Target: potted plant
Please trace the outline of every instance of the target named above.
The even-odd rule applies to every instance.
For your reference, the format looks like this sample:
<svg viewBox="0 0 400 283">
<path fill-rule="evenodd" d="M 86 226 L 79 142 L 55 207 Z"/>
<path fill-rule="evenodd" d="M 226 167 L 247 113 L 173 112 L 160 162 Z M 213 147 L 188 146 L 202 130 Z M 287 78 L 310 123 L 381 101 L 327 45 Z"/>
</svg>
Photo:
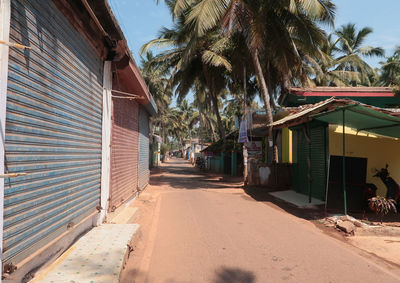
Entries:
<svg viewBox="0 0 400 283">
<path fill-rule="evenodd" d="M 370 207 L 372 211 L 374 211 L 381 216 L 381 223 L 382 225 L 382 220 L 384 215 L 386 215 L 390 212 L 397 213 L 396 204 L 396 203 L 394 199 L 386 199 L 385 197 L 377 196 L 368 200 L 369 206 Z"/>
</svg>

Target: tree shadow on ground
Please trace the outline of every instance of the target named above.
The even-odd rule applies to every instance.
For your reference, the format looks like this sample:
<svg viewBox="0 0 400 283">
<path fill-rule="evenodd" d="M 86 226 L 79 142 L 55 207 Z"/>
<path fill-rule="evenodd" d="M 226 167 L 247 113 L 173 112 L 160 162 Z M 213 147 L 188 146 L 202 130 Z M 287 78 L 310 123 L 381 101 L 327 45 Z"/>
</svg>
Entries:
<svg viewBox="0 0 400 283">
<path fill-rule="evenodd" d="M 168 186 L 174 189 L 190 190 L 207 189 L 213 189 L 217 190 L 226 189 L 236 189 L 243 188 L 249 199 L 267 204 L 291 214 L 297 217 L 307 220 L 321 220 L 326 216 L 324 206 L 317 206 L 313 208 L 300 208 L 290 203 L 274 197 L 269 193 L 290 188 L 264 187 L 243 187 L 242 177 L 234 177 L 229 175 L 225 175 L 204 171 L 190 165 L 189 162 L 181 160 L 172 160 L 171 163 L 167 163 L 154 171 L 150 180 L 150 185 Z M 399 222 L 400 214 L 392 215 L 390 214 L 383 218 L 383 223 Z M 381 218 L 373 213 L 367 213 L 366 218 L 372 222 L 379 222 Z M 351 211 L 349 214 L 359 219 L 362 219 L 362 212 L 355 212 Z M 328 214 L 343 214 L 343 210 L 328 210 Z"/>
<path fill-rule="evenodd" d="M 297 217 L 307 220 L 321 220 L 327 216 L 334 215 L 344 215 L 343 209 L 329 209 L 325 212 L 324 205 L 316 206 L 313 208 L 300 208 L 294 205 L 280 199 L 274 197 L 269 193 L 282 190 L 278 188 L 254 187 L 247 187 L 249 188 L 244 188 L 244 190 L 248 196 L 257 201 L 268 203 L 270 203 L 283 210 Z M 358 219 L 367 220 L 376 224 L 380 223 L 380 216 L 368 211 L 364 215 L 364 211 L 353 211 L 349 210 L 348 214 Z M 390 226 L 395 226 L 400 227 L 400 214 L 398 213 L 396 214 L 389 214 L 383 217 L 383 223 L 390 224 Z"/>
<path fill-rule="evenodd" d="M 220 268 L 216 273 L 215 283 L 251 283 L 255 282 L 255 275 L 251 272 L 242 269 L 236 268 Z"/>
<path fill-rule="evenodd" d="M 262 202 L 276 207 L 303 219 L 310 220 L 320 219 L 324 217 L 324 209 L 307 209 L 299 208 L 291 204 L 272 196 L 268 193 L 279 190 L 283 188 L 275 188 L 255 187 L 243 188 L 243 177 L 236 177 L 209 172 L 190 166 L 189 162 L 181 160 L 172 160 L 152 173 L 153 173 L 150 180 L 150 185 L 164 186 L 168 186 L 174 189 L 192 190 L 203 189 L 214 189 L 218 190 L 223 189 L 243 189 L 249 198 L 255 201 Z"/>
<path fill-rule="evenodd" d="M 162 186 L 165 185 L 175 189 L 195 190 L 198 189 L 223 189 L 242 188 L 241 178 L 233 177 L 226 175 L 224 176 L 200 170 L 200 169 L 190 166 L 188 162 L 186 164 L 181 162 L 177 164 L 167 164 L 162 167 L 152 171 L 152 175 L 150 181 L 150 185 Z"/>
</svg>

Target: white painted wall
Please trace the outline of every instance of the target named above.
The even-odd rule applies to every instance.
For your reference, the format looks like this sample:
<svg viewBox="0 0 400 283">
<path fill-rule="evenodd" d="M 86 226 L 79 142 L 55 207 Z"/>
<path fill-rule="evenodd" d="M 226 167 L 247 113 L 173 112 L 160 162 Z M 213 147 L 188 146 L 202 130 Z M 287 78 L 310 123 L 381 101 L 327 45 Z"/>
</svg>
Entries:
<svg viewBox="0 0 400 283">
<path fill-rule="evenodd" d="M 0 174 L 4 174 L 4 164 L 5 134 L 6 105 L 7 95 L 8 66 L 8 59 L 9 47 L 0 43 Z M 10 24 L 10 0 L 0 0 L 0 40 L 9 42 Z M 3 248 L 3 226 L 4 204 L 4 179 L 0 177 L 0 255 L 2 255 Z M 2 256 L 0 258 L 0 266 L 2 266 Z M 1 283 L 1 277 L 0 280 Z"/>
<path fill-rule="evenodd" d="M 259 170 L 260 184 L 263 185 L 267 185 L 270 175 L 271 171 L 269 167 L 260 167 Z"/>
<path fill-rule="evenodd" d="M 106 214 L 108 206 L 108 202 L 110 191 L 110 163 L 111 125 L 112 103 L 111 95 L 112 83 L 112 78 L 111 61 L 106 61 L 104 64 L 103 93 L 102 126 L 102 154 L 101 177 L 101 195 L 100 204 L 102 209 L 99 215 L 94 224 L 96 226 L 100 225 L 105 219 Z"/>
</svg>

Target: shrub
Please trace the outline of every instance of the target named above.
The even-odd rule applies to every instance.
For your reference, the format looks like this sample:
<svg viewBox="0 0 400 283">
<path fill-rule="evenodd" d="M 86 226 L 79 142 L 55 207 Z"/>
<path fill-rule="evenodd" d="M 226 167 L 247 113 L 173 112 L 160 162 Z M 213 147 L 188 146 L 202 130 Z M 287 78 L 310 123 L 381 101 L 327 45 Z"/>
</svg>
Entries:
<svg viewBox="0 0 400 283">
<path fill-rule="evenodd" d="M 386 215 L 390 212 L 397 213 L 396 204 L 395 200 L 391 199 L 386 199 L 385 197 L 377 196 L 368 200 L 369 204 L 369 207 L 374 211 L 381 216 L 381 222 L 382 224 L 382 219 L 384 215 Z"/>
</svg>

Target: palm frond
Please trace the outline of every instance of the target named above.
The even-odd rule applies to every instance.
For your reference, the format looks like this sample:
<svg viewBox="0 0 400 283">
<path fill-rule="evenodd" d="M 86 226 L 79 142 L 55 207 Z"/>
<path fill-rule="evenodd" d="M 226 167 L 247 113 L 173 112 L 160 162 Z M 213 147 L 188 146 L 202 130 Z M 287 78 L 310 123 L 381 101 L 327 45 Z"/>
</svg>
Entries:
<svg viewBox="0 0 400 283">
<path fill-rule="evenodd" d="M 356 51 L 363 55 L 373 57 L 371 56 L 383 57 L 385 53 L 383 49 L 379 47 L 365 46 L 361 47 Z"/>
<path fill-rule="evenodd" d="M 150 49 L 154 47 L 160 48 L 171 47 L 175 45 L 175 41 L 165 38 L 159 38 L 150 41 L 142 46 L 139 51 L 139 54 L 144 54 L 148 52 L 149 50 Z"/>
<path fill-rule="evenodd" d="M 211 65 L 215 67 L 223 67 L 228 71 L 230 72 L 232 69 L 232 67 L 229 61 L 224 57 L 212 51 L 208 50 L 205 50 L 202 55 L 202 59 L 205 64 L 207 64 Z"/>
<path fill-rule="evenodd" d="M 195 31 L 198 36 L 202 36 L 208 31 L 216 27 L 222 17 L 225 13 L 230 0 L 203 0 L 200 1 L 192 7 L 186 19 L 186 24 L 194 26 Z"/>
</svg>

